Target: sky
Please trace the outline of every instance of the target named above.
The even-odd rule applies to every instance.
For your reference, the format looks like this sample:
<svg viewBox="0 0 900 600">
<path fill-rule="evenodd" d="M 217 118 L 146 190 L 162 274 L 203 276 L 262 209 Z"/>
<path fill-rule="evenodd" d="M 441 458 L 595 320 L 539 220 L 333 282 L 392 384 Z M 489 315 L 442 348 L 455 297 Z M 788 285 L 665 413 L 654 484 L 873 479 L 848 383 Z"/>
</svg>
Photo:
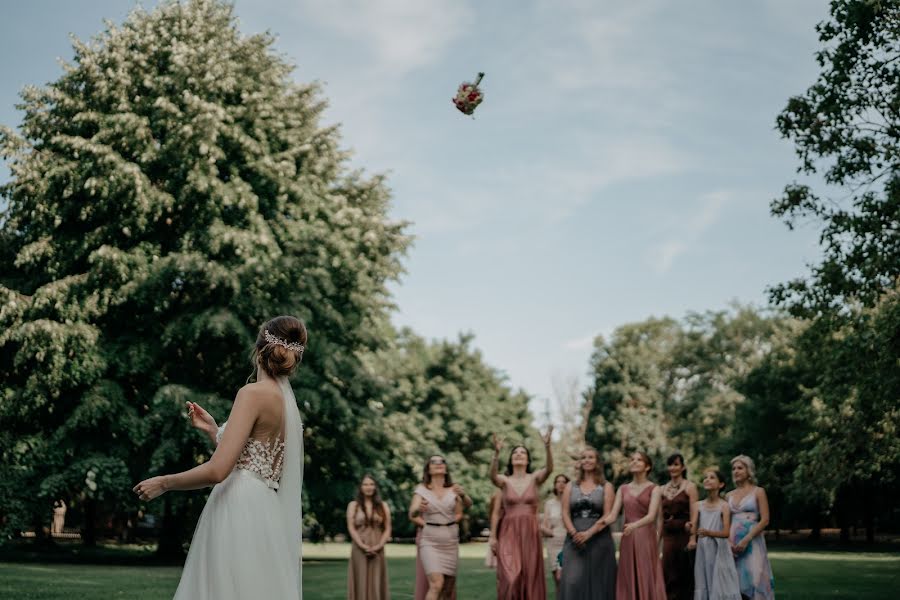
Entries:
<svg viewBox="0 0 900 600">
<path fill-rule="evenodd" d="M 324 122 L 340 123 L 344 146 L 353 151 L 352 164 L 371 173 L 386 173 L 394 195 L 390 218 L 407 220 L 415 242 L 405 261 L 406 274 L 391 287 L 398 308 L 394 321 L 429 338 L 451 338 L 470 331 L 488 363 L 505 373 L 511 385 L 531 393 L 536 414 L 554 395 L 554 382 L 578 377 L 586 387 L 593 339 L 609 335 L 620 325 L 652 317 L 727 308 L 732 301 L 766 305 L 766 287 L 802 275 L 820 256 L 814 223 L 792 231 L 769 213 L 769 202 L 798 177 L 792 145 L 774 131 L 775 118 L 790 96 L 802 93 L 817 77 L 815 24 L 827 17 L 827 0 L 753 0 L 746 2 L 550 0 L 435 0 L 237 0 L 234 7 L 242 32 L 273 32 L 276 51 L 297 66 L 293 76 L 300 82 L 319 81 L 329 103 Z M 47 83 L 62 74 L 58 59 L 72 57 L 69 33 L 84 39 L 102 30 L 104 18 L 120 22 L 135 4 L 125 0 L 0 0 L 0 124 L 17 126 L 22 115 L 14 108 L 23 85 Z M 484 71 L 484 100 L 471 119 L 450 104 L 457 85 Z"/>
</svg>

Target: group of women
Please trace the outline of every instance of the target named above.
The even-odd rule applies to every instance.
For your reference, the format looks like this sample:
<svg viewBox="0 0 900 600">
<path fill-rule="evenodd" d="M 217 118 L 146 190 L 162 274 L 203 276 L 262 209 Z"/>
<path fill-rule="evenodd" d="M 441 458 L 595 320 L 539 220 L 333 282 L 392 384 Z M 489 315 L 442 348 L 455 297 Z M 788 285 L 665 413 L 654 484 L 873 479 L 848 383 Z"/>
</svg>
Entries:
<svg viewBox="0 0 900 600">
<path fill-rule="evenodd" d="M 649 480 L 653 462 L 644 452 L 634 452 L 629 461 L 630 480 L 617 489 L 605 479 L 602 458 L 594 448 L 583 449 L 573 481 L 561 473 L 553 479 L 552 497 L 545 502 L 540 515 L 540 487 L 554 470 L 549 431 L 543 437 L 547 457 L 545 466 L 535 469 L 526 446 L 513 446 L 503 474 L 498 465 L 503 442 L 495 436 L 490 478 L 499 489 L 491 501 L 488 565 L 496 568 L 498 600 L 547 600 L 545 572 L 552 572 L 557 598 L 570 600 L 773 600 L 773 579 L 763 534 L 769 519 L 765 490 L 756 485 L 754 461 L 742 454 L 731 461 L 734 489 L 722 497 L 726 477 L 716 469 L 704 470 L 702 484 L 706 497 L 701 502 L 697 486 L 688 480 L 684 457 L 677 453 L 667 459 L 669 482 L 660 487 Z M 417 555 L 416 600 L 455 600 L 458 555 L 458 524 L 472 501 L 460 485 L 453 483 L 444 457 L 430 456 L 409 508 L 409 518 L 417 525 Z M 374 479 L 365 476 L 356 499 L 348 506 L 347 521 L 354 548 L 349 568 L 348 597 L 353 600 L 384 600 L 389 597 L 383 548 L 390 536 L 390 512 L 380 499 Z M 618 560 L 610 527 L 622 513 L 624 517 Z"/>
</svg>

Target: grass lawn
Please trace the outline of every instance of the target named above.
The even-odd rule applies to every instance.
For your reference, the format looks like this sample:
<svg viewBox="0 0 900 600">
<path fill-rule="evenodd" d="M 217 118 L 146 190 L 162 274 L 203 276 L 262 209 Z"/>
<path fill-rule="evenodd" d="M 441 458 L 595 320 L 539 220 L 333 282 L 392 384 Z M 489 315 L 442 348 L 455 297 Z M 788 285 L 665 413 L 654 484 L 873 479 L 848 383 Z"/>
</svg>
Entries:
<svg viewBox="0 0 900 600">
<path fill-rule="evenodd" d="M 144 567 L 2 562 L 0 566 L 0 598 L 20 600 L 97 600 L 116 599 L 167 600 L 172 598 L 181 568 L 149 566 Z M 774 550 L 771 555 L 776 581 L 776 593 L 779 600 L 822 599 L 887 600 L 897 598 L 900 587 L 900 553 L 828 552 Z M 304 546 L 304 600 L 341 600 L 345 599 L 347 545 L 327 544 Z M 459 600 L 495 599 L 495 574 L 483 566 L 484 545 L 470 544 L 461 548 L 461 573 L 459 581 Z M 411 599 L 414 575 L 414 547 L 409 545 L 390 545 L 388 551 L 392 596 L 396 600 Z"/>
</svg>

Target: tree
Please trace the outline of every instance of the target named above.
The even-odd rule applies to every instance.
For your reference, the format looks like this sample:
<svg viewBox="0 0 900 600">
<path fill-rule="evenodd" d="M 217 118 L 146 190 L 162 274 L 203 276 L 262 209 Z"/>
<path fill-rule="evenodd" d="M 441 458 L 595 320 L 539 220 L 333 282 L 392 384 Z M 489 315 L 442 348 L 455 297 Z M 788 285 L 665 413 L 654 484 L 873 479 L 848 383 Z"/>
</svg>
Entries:
<svg viewBox="0 0 900 600">
<path fill-rule="evenodd" d="M 681 321 L 653 318 L 617 328 L 609 342 L 598 337 L 592 361 L 593 382 L 586 395 L 589 411 L 588 440 L 609 458 L 615 478 L 626 475 L 626 455 L 635 450 L 645 451 L 657 461 L 657 474 L 665 477 L 662 459 L 672 452 L 681 452 L 690 465 L 725 465 L 735 451 L 734 438 L 739 435 L 736 413 L 745 400 L 741 387 L 745 379 L 768 355 L 789 324 L 779 316 L 736 305 L 732 310 L 690 314 Z"/>
<path fill-rule="evenodd" d="M 900 376 L 897 366 L 900 355 L 900 287 L 883 295 L 876 306 L 856 312 L 838 329 L 810 326 L 798 342 L 805 358 L 815 371 L 814 384 L 804 389 L 803 402 L 798 406 L 797 415 L 809 424 L 798 452 L 798 465 L 795 473 L 796 485 L 804 490 L 813 490 L 831 506 L 843 495 L 846 499 L 865 498 L 855 504 L 864 518 L 868 540 L 874 541 L 875 515 L 880 506 L 888 511 L 900 483 L 900 437 L 897 432 L 900 421 Z"/>
<path fill-rule="evenodd" d="M 772 212 L 792 226 L 800 219 L 812 218 L 821 222 L 824 259 L 807 277 L 772 288 L 772 300 L 811 321 L 795 342 L 806 385 L 792 412 L 804 425 L 802 443 L 796 450 L 795 495 L 812 490 L 829 508 L 836 503 L 843 515 L 847 504 L 864 494 L 868 536 L 873 539 L 872 507 L 894 487 L 900 459 L 897 452 L 895 425 L 900 394 L 895 386 L 899 348 L 896 342 L 900 328 L 895 312 L 900 260 L 900 1 L 894 0 L 832 0 L 830 18 L 817 26 L 823 48 L 817 55 L 821 71 L 817 80 L 803 95 L 791 98 L 777 120 L 778 131 L 794 142 L 802 174 L 818 173 L 844 197 L 838 200 L 820 197 L 807 185 L 789 184 L 782 198 L 772 203 Z"/>
<path fill-rule="evenodd" d="M 552 380 L 553 396 L 556 412 L 556 418 L 552 419 L 555 425 L 555 439 L 552 446 L 555 459 L 556 470 L 571 477 L 575 470 L 580 454 L 586 443 L 586 435 L 589 422 L 589 413 L 590 405 L 585 401 L 580 379 L 576 376 L 555 375 Z"/>
<path fill-rule="evenodd" d="M 391 304 L 386 284 L 401 272 L 400 258 L 410 242 L 401 223 L 388 219 L 389 193 L 382 178 L 348 170 L 336 128 L 319 124 L 324 104 L 315 85 L 297 85 L 290 79 L 291 67 L 273 51 L 271 35 L 241 36 L 229 5 L 217 0 L 163 3 L 152 12 L 134 11 L 121 27 L 111 24 L 90 43 L 74 42 L 74 60 L 55 83 L 23 91 L 21 134 L 4 127 L 0 144 L 12 177 L 0 190 L 7 203 L 0 221 L 0 386 L 0 425 L 4 471 L 33 495 L 26 503 L 35 517 L 56 495 L 122 504 L 121 491 L 147 473 L 187 468 L 209 454 L 198 434 L 188 431 L 182 412 L 185 399 L 208 403 L 220 421 L 251 367 L 244 357 L 262 321 L 285 312 L 304 318 L 310 330 L 310 344 L 294 384 L 306 424 L 306 488 L 311 516 L 331 514 L 333 485 L 350 480 L 367 452 L 366 439 L 347 444 L 360 424 L 374 417 L 368 401 L 381 390 L 361 358 L 378 344 Z M 180 552 L 187 512 L 197 496 L 167 494 L 162 505 L 165 525 L 160 552 Z"/>
<path fill-rule="evenodd" d="M 777 130 L 793 142 L 800 161 L 799 173 L 823 173 L 825 182 L 836 187 L 842 197 L 838 200 L 820 196 L 809 185 L 794 182 L 786 187 L 783 197 L 772 202 L 772 213 L 792 227 L 799 221 L 813 220 L 822 222 L 820 240 L 824 250 L 824 261 L 811 267 L 811 276 L 776 286 L 771 290 L 772 300 L 805 317 L 838 313 L 842 308 L 859 303 L 869 307 L 877 303 L 880 295 L 894 287 L 900 272 L 900 79 L 900 3 L 896 0 L 831 0 L 830 19 L 816 26 L 823 48 L 816 54 L 821 72 L 816 82 L 803 94 L 791 98 L 777 120 Z"/>
<path fill-rule="evenodd" d="M 616 329 L 608 342 L 598 335 L 591 361 L 593 380 L 585 395 L 589 408 L 589 422 L 586 432 L 587 442 L 597 448 L 610 464 L 613 477 L 622 478 L 627 472 L 626 458 L 630 452 L 641 450 L 657 458 L 669 450 L 665 409 L 666 400 L 673 392 L 674 378 L 672 358 L 682 334 L 681 327 L 676 320 L 665 318 L 624 325 Z"/>
<path fill-rule="evenodd" d="M 726 466 L 734 448 L 733 439 L 737 433 L 736 410 L 746 399 L 740 388 L 748 374 L 770 355 L 774 344 L 790 326 L 781 316 L 745 306 L 735 305 L 730 310 L 688 314 L 684 321 L 684 333 L 673 353 L 676 383 L 673 396 L 667 399 L 666 410 L 669 417 L 669 433 L 674 447 L 701 464 Z"/>
</svg>

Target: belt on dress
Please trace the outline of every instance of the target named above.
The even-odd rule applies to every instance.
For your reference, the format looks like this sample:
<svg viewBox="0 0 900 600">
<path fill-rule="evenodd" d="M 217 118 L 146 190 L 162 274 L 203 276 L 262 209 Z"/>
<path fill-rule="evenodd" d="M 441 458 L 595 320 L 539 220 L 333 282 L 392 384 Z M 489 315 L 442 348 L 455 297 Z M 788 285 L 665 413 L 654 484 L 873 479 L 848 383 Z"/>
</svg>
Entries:
<svg viewBox="0 0 900 600">
<path fill-rule="evenodd" d="M 436 526 L 440 527 L 447 526 L 452 526 L 458 524 L 455 522 L 443 523 L 439 523 L 427 522 L 424 524 L 431 526 Z"/>
</svg>

